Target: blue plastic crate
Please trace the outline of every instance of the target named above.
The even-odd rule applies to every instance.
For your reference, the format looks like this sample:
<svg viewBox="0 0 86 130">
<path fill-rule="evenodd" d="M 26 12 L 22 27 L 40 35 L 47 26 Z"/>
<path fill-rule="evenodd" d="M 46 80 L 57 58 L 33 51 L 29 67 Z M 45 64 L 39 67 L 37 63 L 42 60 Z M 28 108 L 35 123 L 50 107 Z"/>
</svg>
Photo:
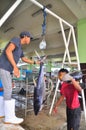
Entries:
<svg viewBox="0 0 86 130">
<path fill-rule="evenodd" d="M 3 87 L 1 80 L 0 81 L 0 88 L 4 88 Z M 3 96 L 3 91 L 0 91 L 0 96 Z"/>
</svg>

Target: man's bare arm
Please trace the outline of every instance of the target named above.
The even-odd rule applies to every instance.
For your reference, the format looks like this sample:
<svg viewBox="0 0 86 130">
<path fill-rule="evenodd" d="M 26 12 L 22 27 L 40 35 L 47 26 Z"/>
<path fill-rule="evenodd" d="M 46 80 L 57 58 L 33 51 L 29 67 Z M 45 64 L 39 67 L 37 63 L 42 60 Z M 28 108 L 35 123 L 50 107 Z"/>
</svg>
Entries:
<svg viewBox="0 0 86 130">
<path fill-rule="evenodd" d="M 13 53 L 12 53 L 15 49 L 16 46 L 12 43 L 10 43 L 7 48 L 5 52 L 6 52 L 7 57 L 9 61 L 12 65 L 13 66 L 14 74 L 16 77 L 20 77 L 20 73 L 16 63 L 13 57 Z"/>
</svg>

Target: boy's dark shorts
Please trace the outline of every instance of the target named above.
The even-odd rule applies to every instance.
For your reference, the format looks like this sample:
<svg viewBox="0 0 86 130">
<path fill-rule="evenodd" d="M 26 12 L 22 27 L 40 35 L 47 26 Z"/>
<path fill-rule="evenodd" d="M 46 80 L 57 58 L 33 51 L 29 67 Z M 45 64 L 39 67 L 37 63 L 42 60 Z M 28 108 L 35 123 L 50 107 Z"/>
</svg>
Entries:
<svg viewBox="0 0 86 130">
<path fill-rule="evenodd" d="M 72 127 L 73 129 L 74 130 L 79 130 L 80 123 L 81 115 L 81 108 L 79 107 L 80 108 L 72 109 L 67 108 L 66 113 L 67 111 L 67 130 L 71 130 Z"/>
</svg>

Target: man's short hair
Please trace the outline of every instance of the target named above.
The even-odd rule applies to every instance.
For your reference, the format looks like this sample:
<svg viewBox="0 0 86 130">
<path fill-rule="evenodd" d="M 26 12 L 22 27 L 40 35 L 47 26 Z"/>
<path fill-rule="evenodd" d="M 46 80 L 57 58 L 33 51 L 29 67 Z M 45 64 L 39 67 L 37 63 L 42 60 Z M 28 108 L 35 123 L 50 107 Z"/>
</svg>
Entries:
<svg viewBox="0 0 86 130">
<path fill-rule="evenodd" d="M 32 34 L 31 36 L 30 32 L 24 31 L 20 33 L 20 38 L 24 38 L 26 36 L 31 38 L 32 39 L 33 39 Z"/>
</svg>

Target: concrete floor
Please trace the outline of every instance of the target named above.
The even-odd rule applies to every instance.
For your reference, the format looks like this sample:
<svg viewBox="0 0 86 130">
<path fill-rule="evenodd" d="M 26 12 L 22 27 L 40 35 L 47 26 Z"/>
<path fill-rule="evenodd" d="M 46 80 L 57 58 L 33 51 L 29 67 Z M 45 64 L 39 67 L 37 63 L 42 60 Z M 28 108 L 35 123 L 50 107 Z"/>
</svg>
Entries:
<svg viewBox="0 0 86 130">
<path fill-rule="evenodd" d="M 24 118 L 24 122 L 20 125 L 22 126 L 18 125 L 6 124 L 4 124 L 2 119 L 0 119 L 0 130 L 67 130 L 66 124 L 66 120 L 65 107 L 65 102 L 63 102 L 61 106 L 58 109 L 58 113 L 55 115 L 49 115 L 49 109 L 44 109 L 40 112 L 39 113 L 36 117 L 33 112 L 28 113 L 25 119 Z M 81 130 L 86 130 L 86 123 L 84 119 L 84 113 L 82 112 L 81 120 L 80 129 Z M 22 113 L 20 112 L 21 114 L 16 113 L 18 117 L 22 117 Z"/>
<path fill-rule="evenodd" d="M 8 124 L 4 124 L 3 122 L 3 119 L 4 118 L 0 119 L 0 130 L 25 130 L 19 125 Z"/>
<path fill-rule="evenodd" d="M 59 107 L 58 112 L 56 115 L 50 115 L 49 117 L 49 110 L 47 110 L 43 109 L 36 117 L 33 112 L 29 114 L 28 114 L 26 118 L 22 124 L 22 127 L 26 130 L 67 130 L 66 124 L 66 120 L 65 107 L 65 103 L 64 103 Z M 84 115 L 82 111 L 81 123 L 80 126 L 80 130 L 86 130 L 86 124 L 84 119 Z"/>
</svg>

